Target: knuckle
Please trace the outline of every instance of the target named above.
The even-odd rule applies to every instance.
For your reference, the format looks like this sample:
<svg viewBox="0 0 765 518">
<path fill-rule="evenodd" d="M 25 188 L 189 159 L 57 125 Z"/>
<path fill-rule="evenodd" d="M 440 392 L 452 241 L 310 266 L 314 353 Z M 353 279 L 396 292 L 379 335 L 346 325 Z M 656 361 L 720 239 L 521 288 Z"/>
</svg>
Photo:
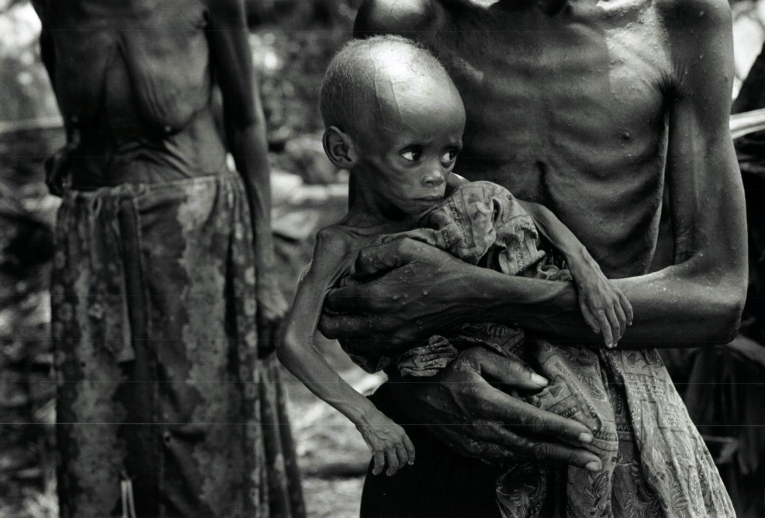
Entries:
<svg viewBox="0 0 765 518">
<path fill-rule="evenodd" d="M 531 432 L 536 433 L 540 433 L 546 431 L 546 426 L 544 420 L 538 415 L 531 415 L 526 421 L 525 425 Z"/>
<path fill-rule="evenodd" d="M 551 457 L 552 453 L 551 449 L 548 444 L 539 442 L 533 444 L 530 450 L 533 456 L 533 457 L 541 459 L 548 459 Z"/>
</svg>

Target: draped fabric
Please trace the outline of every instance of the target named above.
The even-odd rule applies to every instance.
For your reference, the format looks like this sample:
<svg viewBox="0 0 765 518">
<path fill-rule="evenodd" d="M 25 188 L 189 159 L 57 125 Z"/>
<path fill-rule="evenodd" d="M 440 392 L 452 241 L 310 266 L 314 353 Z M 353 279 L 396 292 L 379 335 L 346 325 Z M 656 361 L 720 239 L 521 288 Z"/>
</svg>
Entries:
<svg viewBox="0 0 765 518">
<path fill-rule="evenodd" d="M 237 175 L 226 172 L 217 175 L 152 185 L 125 185 L 88 192 L 68 191 L 58 215 L 52 287 L 52 329 L 58 380 L 57 438 L 60 457 L 58 490 L 63 518 L 123 516 L 134 506 L 137 517 L 304 517 L 300 483 L 275 358 L 258 359 L 257 351 L 254 253 L 249 211 L 242 185 Z"/>
</svg>

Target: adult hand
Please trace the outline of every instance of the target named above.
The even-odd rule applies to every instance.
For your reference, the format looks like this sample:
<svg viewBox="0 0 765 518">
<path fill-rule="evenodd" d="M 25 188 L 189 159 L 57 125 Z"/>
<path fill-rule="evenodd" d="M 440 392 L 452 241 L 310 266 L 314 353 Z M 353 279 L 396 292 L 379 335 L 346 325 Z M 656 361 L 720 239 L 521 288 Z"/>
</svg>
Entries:
<svg viewBox="0 0 765 518">
<path fill-rule="evenodd" d="M 547 384 L 547 380 L 536 374 L 519 360 L 508 359 L 482 348 L 473 348 L 461 353 L 457 359 L 435 376 L 425 381 L 409 383 L 393 383 L 391 388 L 395 401 L 403 411 L 423 424 L 428 424 L 431 431 L 454 450 L 464 455 L 492 462 L 502 463 L 523 458 L 558 461 L 598 472 L 603 467 L 598 457 L 581 446 L 592 441 L 592 432 L 580 423 L 537 408 L 499 389 L 538 391 Z"/>
<path fill-rule="evenodd" d="M 275 273 L 267 271 L 258 274 L 256 291 L 257 309 L 258 357 L 263 358 L 273 353 L 282 337 L 284 319 L 288 306 L 276 279 Z"/>
<path fill-rule="evenodd" d="M 355 284 L 334 290 L 327 295 L 319 328 L 324 335 L 330 338 L 339 338 L 352 350 L 354 340 L 367 352 L 399 351 L 410 341 L 425 338 L 466 321 L 470 309 L 464 301 L 464 291 L 459 287 L 471 273 L 480 270 L 432 246 L 407 238 L 403 238 L 365 248 L 359 254 L 355 265 L 356 279 L 387 272 L 384 276 L 362 284 Z"/>
</svg>

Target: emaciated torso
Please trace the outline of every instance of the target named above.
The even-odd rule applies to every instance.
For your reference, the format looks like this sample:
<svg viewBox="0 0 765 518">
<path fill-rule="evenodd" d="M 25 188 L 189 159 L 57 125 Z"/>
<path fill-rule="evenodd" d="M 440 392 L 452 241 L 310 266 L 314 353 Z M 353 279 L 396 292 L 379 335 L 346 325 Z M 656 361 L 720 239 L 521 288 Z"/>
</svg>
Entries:
<svg viewBox="0 0 765 518">
<path fill-rule="evenodd" d="M 76 151 L 72 174 L 74 188 L 90 188 L 128 183 L 154 183 L 215 173 L 225 168 L 225 149 L 215 125 L 211 104 L 211 73 L 209 47 L 205 32 L 206 18 L 204 6 L 198 1 L 164 0 L 160 3 L 148 0 L 58 0 L 47 5 L 42 27 L 52 36 L 55 55 L 54 89 L 69 131 L 78 133 L 80 144 Z"/>
<path fill-rule="evenodd" d="M 448 69 L 462 96 L 468 114 L 463 148 L 455 171 L 471 180 L 489 180 L 507 187 L 516 197 L 545 204 L 581 239 L 609 277 L 623 277 L 645 273 L 655 248 L 662 194 L 668 120 L 665 100 L 668 96 L 670 65 L 665 38 L 650 0 L 630 0 L 592 5 L 578 2 L 551 16 L 530 4 L 501 2 L 486 9 L 461 2 L 444 2 L 438 5 L 439 31 L 417 33 L 416 37 L 433 50 Z"/>
</svg>

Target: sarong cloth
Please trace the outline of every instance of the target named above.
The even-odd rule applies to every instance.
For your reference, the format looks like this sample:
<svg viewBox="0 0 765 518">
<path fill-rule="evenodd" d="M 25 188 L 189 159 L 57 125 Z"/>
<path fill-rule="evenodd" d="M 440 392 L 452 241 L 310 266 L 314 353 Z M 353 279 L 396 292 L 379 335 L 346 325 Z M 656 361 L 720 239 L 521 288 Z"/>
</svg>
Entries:
<svg viewBox="0 0 765 518">
<path fill-rule="evenodd" d="M 521 398 L 537 407 L 583 423 L 593 432 L 594 439 L 586 448 L 598 455 L 604 468 L 596 473 L 569 466 L 557 466 L 531 460 L 511 466 L 496 482 L 497 503 L 504 518 L 547 517 L 553 512 L 573 518 L 622 516 L 655 517 L 726 517 L 736 515 L 709 452 L 691 420 L 657 352 L 650 349 L 630 351 L 602 349 L 527 339 L 521 329 L 488 323 L 464 325 L 440 337 L 397 358 L 382 356 L 353 356 L 355 361 L 370 371 L 397 363 L 401 374 L 433 374 L 457 355 L 446 350 L 452 345 L 459 349 L 480 345 L 510 358 L 519 358 L 550 382 L 541 393 Z M 378 238 L 384 241 L 406 237 L 420 240 L 448 251 L 471 264 L 480 264 L 508 274 L 555 280 L 570 280 L 570 273 L 555 266 L 537 246 L 539 237 L 533 221 L 507 189 L 489 182 L 475 182 L 463 185 L 421 219 L 416 230 Z M 555 505 L 550 502 L 560 497 L 560 479 L 565 480 L 565 500 Z"/>
<path fill-rule="evenodd" d="M 69 191 L 58 213 L 52 289 L 52 328 L 58 384 L 57 415 L 57 446 L 60 454 L 58 489 L 62 518 L 128 516 L 133 502 L 138 517 L 304 517 L 296 457 L 274 355 L 260 360 L 257 353 L 254 250 L 249 210 L 240 179 L 232 173 L 150 185 L 125 185 L 88 192 Z"/>
</svg>

